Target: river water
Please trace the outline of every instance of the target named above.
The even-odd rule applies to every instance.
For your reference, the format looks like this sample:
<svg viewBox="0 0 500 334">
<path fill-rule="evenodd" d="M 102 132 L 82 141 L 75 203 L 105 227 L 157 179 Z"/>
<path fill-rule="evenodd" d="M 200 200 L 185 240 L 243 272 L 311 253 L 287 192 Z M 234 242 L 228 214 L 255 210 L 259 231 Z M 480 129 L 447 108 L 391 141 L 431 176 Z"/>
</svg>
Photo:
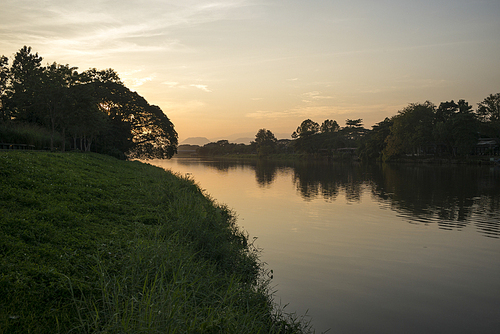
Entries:
<svg viewBox="0 0 500 334">
<path fill-rule="evenodd" d="M 307 313 L 316 332 L 343 333 L 500 333 L 500 168 L 491 166 L 384 165 L 367 167 L 356 164 L 297 163 L 283 164 L 266 162 L 241 163 L 194 158 L 175 158 L 170 160 L 153 160 L 149 163 L 192 178 L 216 201 L 225 204 L 236 212 L 240 226 L 256 239 L 255 244 L 262 249 L 261 258 L 273 272 L 272 284 L 277 302 L 286 305 L 286 312 Z"/>
</svg>

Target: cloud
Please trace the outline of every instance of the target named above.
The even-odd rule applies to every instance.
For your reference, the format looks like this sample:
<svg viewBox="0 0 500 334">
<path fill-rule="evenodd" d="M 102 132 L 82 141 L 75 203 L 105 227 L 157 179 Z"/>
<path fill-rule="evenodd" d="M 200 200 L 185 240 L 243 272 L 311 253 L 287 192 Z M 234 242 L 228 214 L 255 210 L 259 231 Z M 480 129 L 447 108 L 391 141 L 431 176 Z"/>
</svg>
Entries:
<svg viewBox="0 0 500 334">
<path fill-rule="evenodd" d="M 191 84 L 188 86 L 193 87 L 194 87 L 202 90 L 206 92 L 211 92 L 213 91 L 209 90 L 207 85 L 195 84 Z"/>
<path fill-rule="evenodd" d="M 172 81 L 164 81 L 166 82 L 162 82 L 162 84 L 166 85 L 170 88 L 175 88 L 186 89 L 192 87 L 202 90 L 206 92 L 212 92 L 208 87 L 207 85 L 201 84 L 196 84 L 182 85 L 178 82 Z"/>
<path fill-rule="evenodd" d="M 145 53 L 158 51 L 181 52 L 192 51 L 177 38 L 173 37 L 175 27 L 192 26 L 234 17 L 234 10 L 248 5 L 246 1 L 168 1 L 150 0 L 138 9 L 137 4 L 124 2 L 117 6 L 115 2 L 106 2 L 94 0 L 80 1 L 53 1 L 49 4 L 42 2 L 4 0 L 0 14 L 2 25 L 0 32 L 0 45 L 17 43 L 22 40 L 37 48 L 42 47 L 45 56 L 75 55 L 80 56 L 90 55 L 101 57 L 121 53 Z"/>
<path fill-rule="evenodd" d="M 179 82 L 171 81 L 165 81 L 167 82 L 162 82 L 162 84 L 166 85 L 170 88 L 177 87 L 179 86 Z"/>
<path fill-rule="evenodd" d="M 130 85 L 132 87 L 137 87 L 141 86 L 145 83 L 149 81 L 152 81 L 155 77 L 155 75 L 153 75 L 149 77 L 140 78 L 124 79 L 124 81 Z"/>
<path fill-rule="evenodd" d="M 297 106 L 292 108 L 279 111 L 263 110 L 247 113 L 244 117 L 258 119 L 269 119 L 290 118 L 294 117 L 299 118 L 309 118 L 315 120 L 322 121 L 325 119 L 335 119 L 336 116 L 344 115 L 353 113 L 356 110 L 349 106 L 313 106 L 307 105 L 305 106 Z"/>
<path fill-rule="evenodd" d="M 259 119 L 274 119 L 287 118 L 304 115 L 303 111 L 299 109 L 290 109 L 286 110 L 277 111 L 265 110 L 259 110 L 252 112 L 248 113 L 244 116 L 248 118 Z"/>
<path fill-rule="evenodd" d="M 251 112 L 246 114 L 245 117 L 249 118 L 258 119 L 280 118 L 286 117 L 290 115 L 284 111 L 278 111 L 260 110 L 256 110 L 258 111 Z"/>
<path fill-rule="evenodd" d="M 334 98 L 333 96 L 321 95 L 321 92 L 317 91 L 313 91 L 309 92 L 301 94 L 302 100 L 302 102 L 307 103 L 311 103 L 318 100 L 332 99 Z"/>
</svg>

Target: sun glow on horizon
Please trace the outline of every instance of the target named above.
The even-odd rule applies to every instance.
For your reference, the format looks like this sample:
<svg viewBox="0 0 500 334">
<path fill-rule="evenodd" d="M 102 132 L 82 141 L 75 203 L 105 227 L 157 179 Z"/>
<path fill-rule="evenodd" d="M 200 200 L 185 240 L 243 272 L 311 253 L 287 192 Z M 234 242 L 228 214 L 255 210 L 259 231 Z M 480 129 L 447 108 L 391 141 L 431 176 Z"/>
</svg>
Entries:
<svg viewBox="0 0 500 334">
<path fill-rule="evenodd" d="M 70 64 L 84 70 L 88 68 L 113 68 L 129 88 L 138 92 L 151 104 L 158 105 L 174 123 L 180 138 L 203 136 L 209 138 L 223 137 L 238 133 L 255 133 L 262 127 L 278 133 L 291 133 L 306 117 L 320 123 L 325 119 L 335 119 L 341 125 L 348 119 L 362 118 L 366 128 L 395 114 L 410 103 L 429 101 L 438 104 L 444 101 L 464 99 L 474 106 L 490 94 L 500 92 L 500 68 L 497 63 L 500 52 L 500 4 L 497 0 L 473 3 L 441 0 L 432 2 L 392 1 L 385 3 L 371 3 L 363 1 L 341 1 L 285 2 L 274 0 L 213 1 L 209 0 L 171 1 L 161 2 L 146 0 L 138 7 L 136 3 L 128 0 L 117 3 L 94 0 L 83 2 L 52 1 L 47 4 L 31 1 L 5 0 L 0 13 L 0 54 L 12 57 L 24 45 L 30 46 L 48 63 Z"/>
</svg>

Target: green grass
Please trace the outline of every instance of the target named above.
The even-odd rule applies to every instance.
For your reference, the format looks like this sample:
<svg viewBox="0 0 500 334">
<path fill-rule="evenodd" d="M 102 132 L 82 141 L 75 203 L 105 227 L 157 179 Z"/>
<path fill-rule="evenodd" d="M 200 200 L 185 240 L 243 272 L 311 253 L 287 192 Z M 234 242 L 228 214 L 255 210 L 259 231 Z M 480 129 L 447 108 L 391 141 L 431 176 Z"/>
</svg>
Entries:
<svg viewBox="0 0 500 334">
<path fill-rule="evenodd" d="M 140 162 L 122 161 L 103 155 L 78 153 L 14 152 L 0 152 L 0 333 L 302 333 L 312 331 L 303 318 L 288 314 L 275 305 L 265 270 L 258 257 L 258 251 L 248 241 L 247 235 L 237 227 L 233 213 L 203 193 L 193 181 Z"/>
</svg>

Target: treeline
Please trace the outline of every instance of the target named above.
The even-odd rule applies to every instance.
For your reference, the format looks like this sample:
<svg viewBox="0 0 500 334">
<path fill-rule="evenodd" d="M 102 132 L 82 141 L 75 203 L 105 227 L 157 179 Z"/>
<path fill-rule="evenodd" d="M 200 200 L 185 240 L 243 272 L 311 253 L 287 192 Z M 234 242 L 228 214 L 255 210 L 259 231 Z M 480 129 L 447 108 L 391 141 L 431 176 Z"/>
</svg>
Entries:
<svg viewBox="0 0 500 334">
<path fill-rule="evenodd" d="M 76 67 L 54 63 L 42 67 L 42 57 L 32 52 L 31 47 L 25 46 L 16 53 L 11 66 L 6 56 L 0 56 L 0 142 L 11 140 L 24 141 L 29 137 L 21 136 L 22 129 L 28 128 L 36 132 L 38 128 L 50 133 L 48 147 L 36 147 L 40 149 L 93 151 L 119 157 L 144 158 L 169 158 L 177 151 L 178 137 L 173 124 L 158 106 L 150 105 L 143 97 L 127 88 L 113 69 L 102 70 L 92 69 L 79 73 Z M 24 142 L 24 144 L 39 146 L 39 143 Z"/>
<path fill-rule="evenodd" d="M 358 152 L 361 158 L 368 160 L 379 159 L 384 161 L 397 159 L 404 156 L 413 155 L 430 155 L 438 157 L 463 157 L 480 154 L 485 155 L 500 155 L 500 93 L 490 95 L 480 102 L 475 111 L 465 100 L 441 102 L 438 108 L 430 102 L 410 104 L 391 118 L 387 118 L 373 126 L 368 135 L 359 142 Z M 478 146 L 480 140 L 489 139 L 489 144 L 482 147 Z"/>
<path fill-rule="evenodd" d="M 395 115 L 376 124 L 370 129 L 363 128 L 362 119 L 347 119 L 343 128 L 336 121 L 327 119 L 320 124 L 308 119 L 304 120 L 291 135 L 292 140 L 277 140 L 270 130 L 260 129 L 256 135 L 255 141 L 248 145 L 229 143 L 226 139 L 198 148 L 197 153 L 201 155 L 254 154 L 261 156 L 276 154 L 306 154 L 310 156 L 343 157 L 355 154 L 363 160 L 373 160 L 388 161 L 411 155 L 415 156 L 430 155 L 437 157 L 456 158 L 475 154 L 492 155 L 500 155 L 500 93 L 488 95 L 479 105 L 475 111 L 465 100 L 443 102 L 437 107 L 429 101 L 410 104 Z M 481 141 L 485 142 L 488 138 L 488 145 L 478 145 Z"/>
<path fill-rule="evenodd" d="M 213 155 L 256 154 L 262 157 L 277 154 L 288 154 L 299 153 L 314 154 L 346 147 L 353 147 L 358 139 L 368 131 L 361 126 L 362 119 L 352 120 L 347 119 L 345 127 L 340 127 L 336 121 L 332 120 L 325 120 L 321 125 L 309 119 L 301 123 L 297 130 L 290 136 L 294 139 L 277 139 L 271 131 L 264 128 L 259 130 L 255 136 L 255 140 L 248 145 L 243 144 L 231 143 L 227 140 L 220 140 L 216 142 L 212 142 L 196 149 L 196 153 L 200 155 Z"/>
</svg>

